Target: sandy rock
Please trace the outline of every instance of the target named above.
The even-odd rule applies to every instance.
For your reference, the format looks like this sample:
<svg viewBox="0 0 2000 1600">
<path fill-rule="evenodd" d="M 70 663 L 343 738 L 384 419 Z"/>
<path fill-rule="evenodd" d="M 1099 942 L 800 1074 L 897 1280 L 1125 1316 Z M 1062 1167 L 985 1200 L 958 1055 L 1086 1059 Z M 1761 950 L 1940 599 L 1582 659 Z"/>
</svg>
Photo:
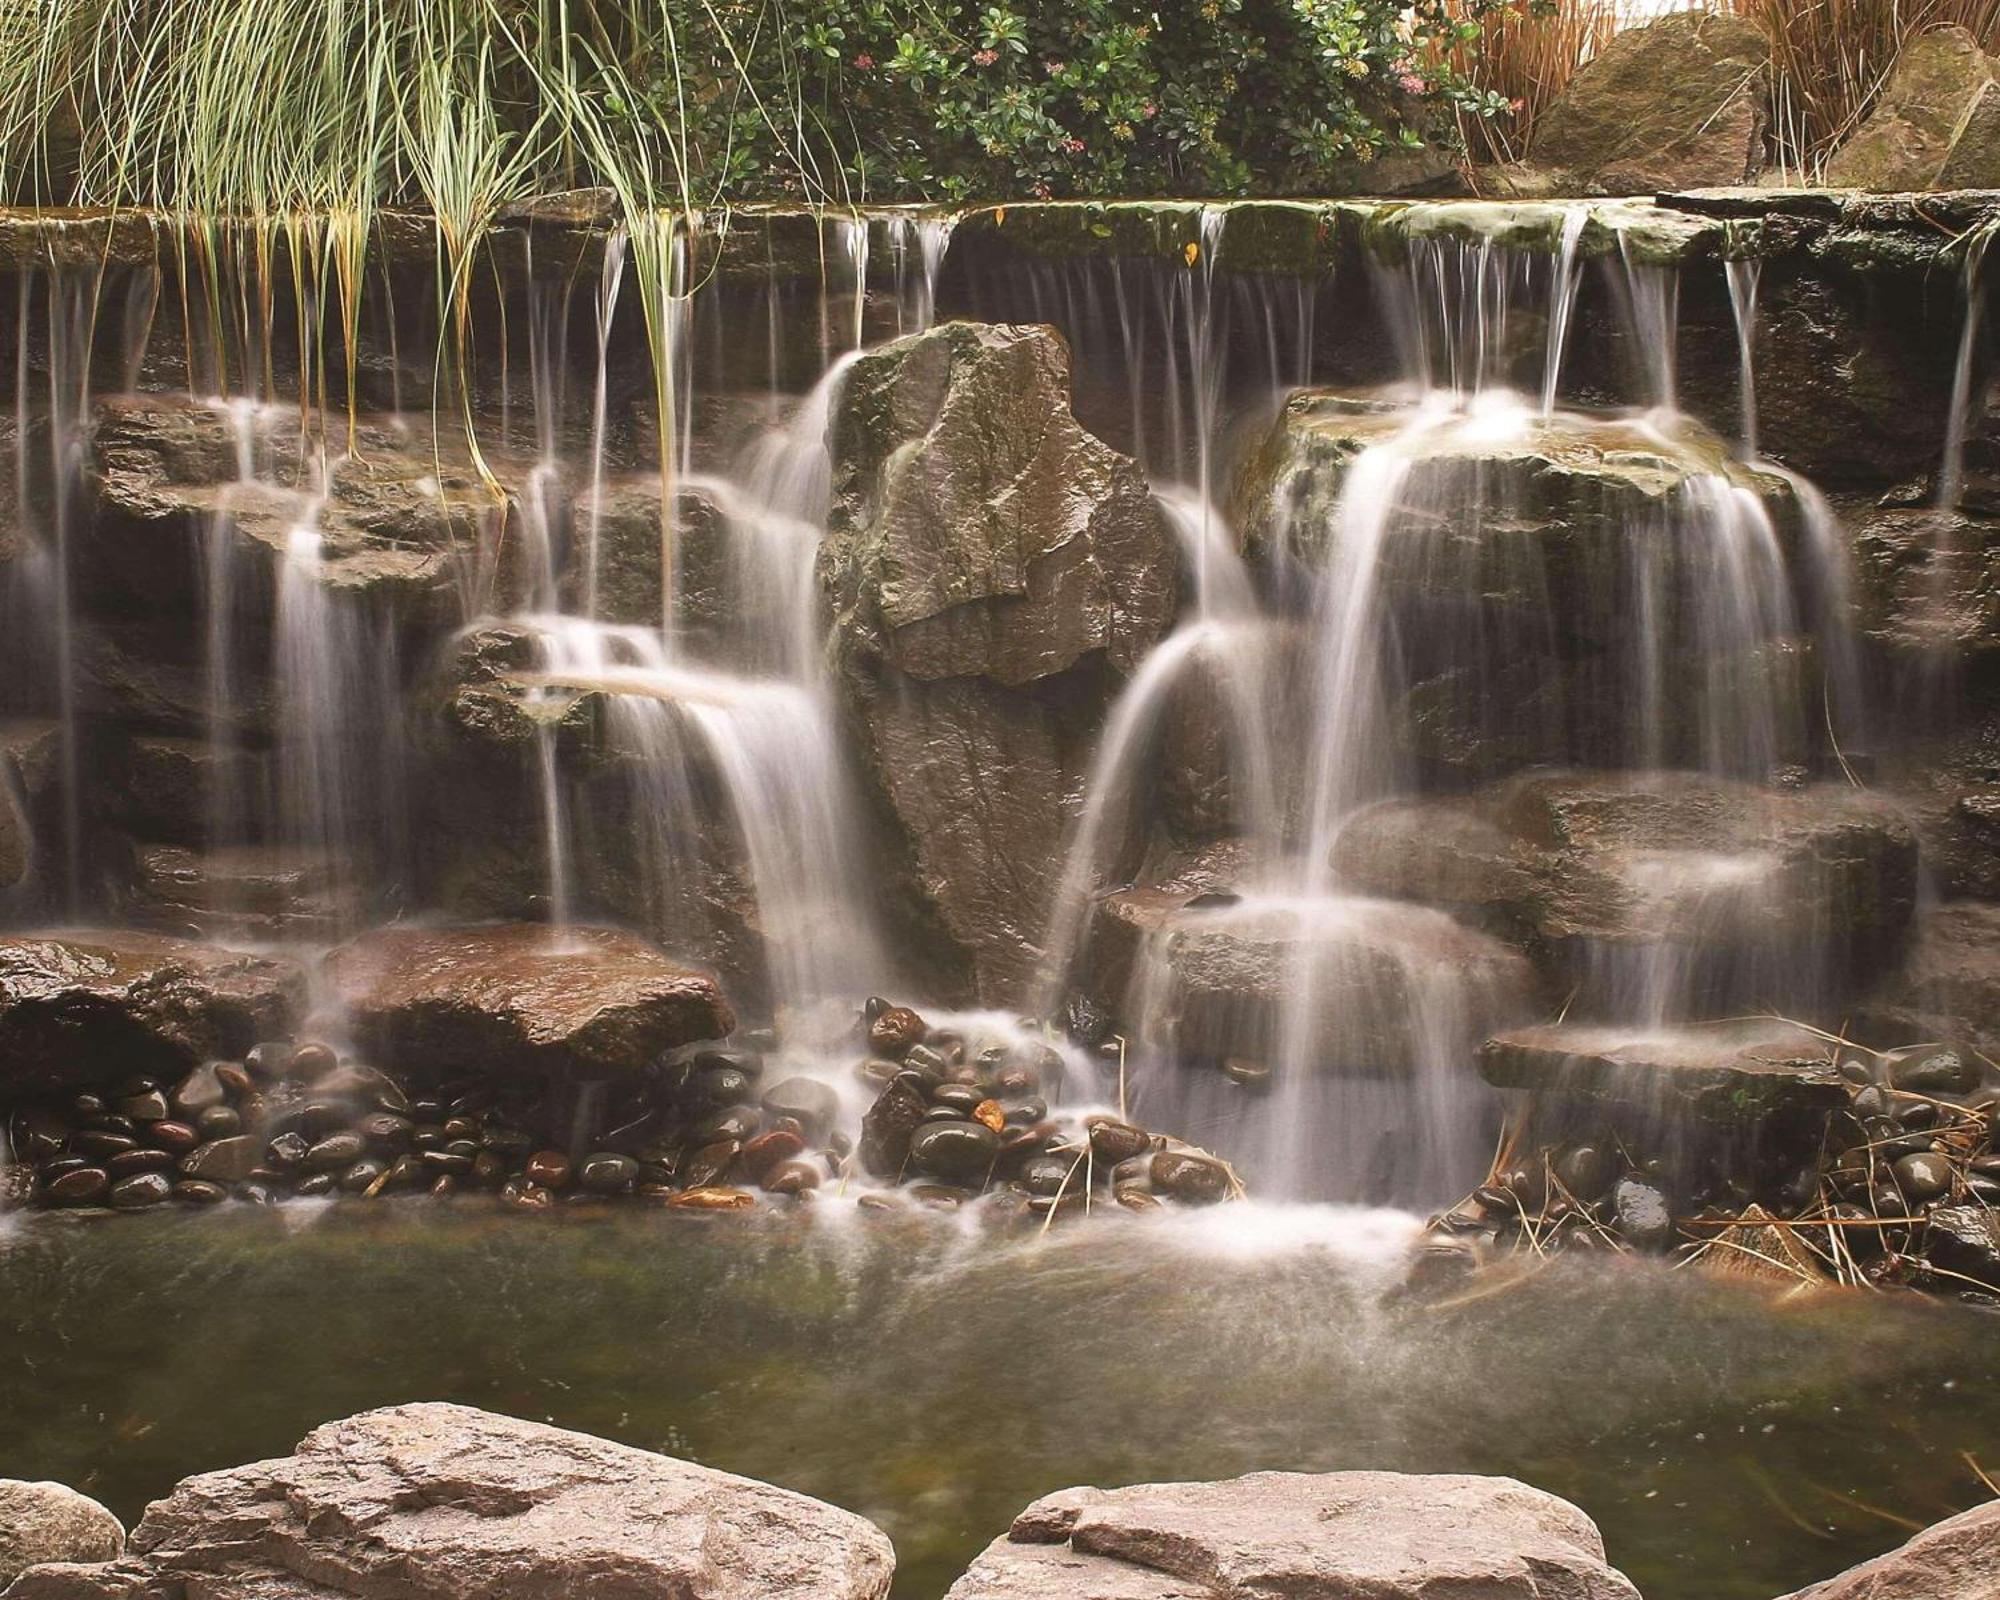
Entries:
<svg viewBox="0 0 2000 1600">
<path fill-rule="evenodd" d="M 132 1535 L 128 1558 L 103 1568 L 51 1567 L 27 1575 L 9 1600 L 200 1594 L 260 1600 L 331 1600 L 343 1596 L 406 1600 L 653 1600 L 671 1595 L 716 1600 L 880 1600 L 888 1591 L 894 1556 L 886 1536 L 861 1518 L 792 1492 L 585 1435 L 447 1404 L 414 1404 L 361 1414 L 314 1430 L 292 1456 L 186 1479 L 150 1509 Z"/>
<path fill-rule="evenodd" d="M 2000 1502 L 1989 1502 L 1936 1524 L 1885 1555 L 1859 1565 L 1838 1576 L 1796 1592 L 1783 1600 L 1989 1600 L 2000 1591 Z"/>
<path fill-rule="evenodd" d="M 116 1557 L 124 1547 L 124 1531 L 117 1518 L 97 1501 L 54 1482 L 0 1479 L 0 1590 L 4 1590 L 26 1568 L 47 1562 L 102 1562 Z"/>
<path fill-rule="evenodd" d="M 1608 1564 L 1597 1527 L 1575 1506 L 1507 1478 L 1360 1472 L 1315 1475 L 1266 1472 L 1224 1482 L 1145 1485 L 1119 1490 L 1068 1489 L 1032 1504 L 949 1591 L 946 1600 L 1260 1600 L 1279 1595 L 1298 1600 L 1434 1600 L 1447 1595 L 1496 1600 L 1638 1600 L 1635 1588 Z"/>
</svg>

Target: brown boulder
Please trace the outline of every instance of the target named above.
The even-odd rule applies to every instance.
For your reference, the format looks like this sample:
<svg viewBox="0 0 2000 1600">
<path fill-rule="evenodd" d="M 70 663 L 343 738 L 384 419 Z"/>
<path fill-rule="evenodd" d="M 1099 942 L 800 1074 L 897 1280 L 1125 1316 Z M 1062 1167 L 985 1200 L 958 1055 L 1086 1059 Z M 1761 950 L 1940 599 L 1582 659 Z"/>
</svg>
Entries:
<svg viewBox="0 0 2000 1600">
<path fill-rule="evenodd" d="M 1796 1592 L 1783 1600 L 1989 1600 L 2000 1592 L 2000 1502 L 1994 1500 L 1936 1524 L 1885 1555 L 1859 1565 L 1838 1576 Z"/>
<path fill-rule="evenodd" d="M 551 928 L 530 923 L 450 929 L 391 927 L 368 933 L 328 955 L 326 974 L 360 1044 L 382 1065 L 431 1074 L 455 1069 L 501 1073 L 609 1075 L 640 1071 L 679 1045 L 728 1035 L 736 1021 L 713 978 L 678 965 L 637 935 L 606 928 Z"/>
<path fill-rule="evenodd" d="M 2000 69 L 1965 28 L 1950 25 L 1918 34 L 1904 44 L 1889 76 L 1864 121 L 1829 160 L 1825 177 L 1831 185 L 1887 192 L 2000 187 Z"/>
<path fill-rule="evenodd" d="M 192 941 L 133 931 L 68 931 L 0 937 L 0 1067 L 9 1093 L 106 1082 L 138 1073 L 168 1073 L 212 1057 L 239 1057 L 258 1041 L 288 1032 L 305 999 L 305 973 L 289 958 L 248 954 Z"/>
</svg>

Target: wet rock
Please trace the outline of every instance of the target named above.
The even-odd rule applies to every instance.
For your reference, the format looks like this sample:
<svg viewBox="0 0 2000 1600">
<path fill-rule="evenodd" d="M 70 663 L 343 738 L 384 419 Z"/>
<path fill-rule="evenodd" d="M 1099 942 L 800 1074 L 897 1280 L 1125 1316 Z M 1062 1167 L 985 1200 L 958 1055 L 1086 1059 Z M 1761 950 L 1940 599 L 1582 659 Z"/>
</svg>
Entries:
<svg viewBox="0 0 2000 1600">
<path fill-rule="evenodd" d="M 394 1591 L 413 1600 L 465 1600 L 477 1594 L 544 1600 L 583 1595 L 702 1595 L 707 1600 L 884 1600 L 894 1564 L 888 1540 L 867 1521 L 801 1495 L 592 1437 L 457 1406 L 423 1403 L 367 1413 L 317 1429 L 288 1457 L 187 1479 L 150 1507 L 131 1537 L 128 1557 L 93 1580 L 95 1597 L 136 1596 L 198 1572 L 209 1589 L 289 1600 L 340 1592 Z M 30 1576 L 12 1600 L 76 1600 L 68 1568 Z"/>
<path fill-rule="evenodd" d="M 635 1160 L 627 1156 L 605 1152 L 586 1155 L 577 1168 L 577 1182 L 581 1188 L 595 1193 L 618 1194 L 629 1192 L 638 1181 L 639 1167 Z"/>
<path fill-rule="evenodd" d="M 220 1203 L 228 1198 L 228 1190 L 220 1184 L 203 1180 L 184 1178 L 172 1184 L 171 1194 L 174 1199 L 197 1205 L 210 1205 Z"/>
<path fill-rule="evenodd" d="M 2000 1591 L 2000 1502 L 1989 1502 L 1929 1527 L 1889 1553 L 1783 1598 L 1787 1600 L 1984 1600 Z"/>
<path fill-rule="evenodd" d="M 82 1205 L 96 1203 L 104 1197 L 110 1186 L 109 1174 L 100 1168 L 86 1166 L 65 1171 L 51 1179 L 45 1187 L 51 1201 L 58 1205 Z"/>
<path fill-rule="evenodd" d="M 121 1209 L 141 1209 L 162 1203 L 171 1196 L 172 1182 L 161 1172 L 143 1172 L 114 1182 L 106 1198 L 109 1205 Z"/>
<path fill-rule="evenodd" d="M 457 929 L 386 928 L 363 936 L 327 957 L 327 972 L 349 1013 L 359 1044 L 384 1066 L 539 1075 L 561 1070 L 599 1076 L 637 1072 L 677 1046 L 728 1034 L 735 1020 L 713 979 L 677 965 L 636 935 L 600 928 L 571 929 L 558 947 L 546 927 L 519 924 Z"/>
<path fill-rule="evenodd" d="M 143 933 L 91 931 L 0 936 L 0 1074 L 10 1094 L 113 1081 L 138 1071 L 176 1078 L 205 1056 L 240 1055 L 258 1039 L 283 1029 L 300 1008 L 306 991 L 304 970 L 287 958 L 246 954 L 196 942 Z"/>
<path fill-rule="evenodd" d="M 258 1165 L 263 1152 L 257 1139 L 249 1135 L 235 1135 L 214 1140 L 197 1148 L 181 1160 L 180 1169 L 185 1177 L 230 1184 L 246 1180 Z M 301 1139 L 299 1158 L 304 1159 L 304 1143 Z"/>
<path fill-rule="evenodd" d="M 1187 1204 L 1198 1205 L 1215 1204 L 1227 1198 L 1231 1188 L 1230 1172 L 1223 1163 L 1213 1158 L 1190 1152 L 1169 1150 L 1154 1154 L 1149 1167 L 1151 1184 L 1154 1191 Z"/>
<path fill-rule="evenodd" d="M 794 1076 L 767 1088 L 761 1099 L 762 1108 L 769 1118 L 794 1118 L 812 1139 L 822 1137 L 837 1121 L 840 1108 L 839 1096 L 832 1087 L 816 1079 Z"/>
<path fill-rule="evenodd" d="M 669 1207 L 699 1211 L 742 1211 L 755 1209 L 757 1204 L 754 1195 L 732 1188 L 711 1186 L 688 1189 L 669 1196 L 666 1203 Z"/>
<path fill-rule="evenodd" d="M 1946 25 L 1908 38 L 1894 57 L 1894 68 L 1858 129 L 1836 151 L 1827 165 L 1827 183 L 1882 192 L 2000 187 L 2000 69 L 1964 28 Z"/>
<path fill-rule="evenodd" d="M 922 1043 L 928 1029 L 919 1014 L 908 1007 L 887 1007 L 868 1023 L 868 1041 L 871 1048 L 886 1056 L 900 1059 L 912 1046 Z"/>
<path fill-rule="evenodd" d="M 1336 851 L 1336 868 L 1360 892 L 1419 900 L 1502 931 L 1536 951 L 1553 978 L 1588 1004 L 1605 998 L 1649 964 L 1682 972 L 1689 995 L 1726 1005 L 1751 998 L 1764 1007 L 1787 995 L 1813 1000 L 1838 976 L 1878 971 L 1898 954 L 1916 904 L 1916 838 L 1891 806 L 1845 787 L 1821 786 L 1789 793 L 1689 774 L 1540 773 L 1492 786 L 1473 796 L 1392 801 L 1366 811 L 1344 830 Z"/>
<path fill-rule="evenodd" d="M 225 1104 L 226 1092 L 214 1063 L 206 1063 L 193 1069 L 175 1085 L 170 1094 L 171 1106 L 175 1114 L 184 1118 L 197 1118 L 205 1111 Z"/>
<path fill-rule="evenodd" d="M 0 1591 L 27 1569 L 42 1563 L 96 1563 L 115 1559 L 124 1549 L 124 1530 L 114 1515 L 94 1500 L 54 1482 L 0 1479 Z"/>
<path fill-rule="evenodd" d="M 529 1183 L 551 1190 L 560 1190 L 568 1185 L 571 1175 L 571 1162 L 567 1155 L 560 1151 L 544 1150 L 531 1156 L 525 1165 L 523 1175 Z"/>
<path fill-rule="evenodd" d="M 1531 155 L 1536 164 L 1557 168 L 1585 192 L 1646 195 L 1668 189 L 1741 184 L 1758 176 L 1764 166 L 1764 135 L 1768 120 L 1768 47 L 1761 29 L 1747 19 L 1729 15 L 1687 12 L 1623 30 L 1576 72 L 1537 123 Z"/>
<path fill-rule="evenodd" d="M 929 1103 L 920 1085 L 906 1078 L 898 1078 L 885 1088 L 864 1116 L 858 1155 L 865 1170 L 875 1177 L 889 1179 L 899 1178 L 909 1157 L 911 1138 L 925 1118 Z"/>
<path fill-rule="evenodd" d="M 866 353 L 848 372 L 831 425 L 836 505 L 819 557 L 820 580 L 833 602 L 839 685 L 861 737 L 861 772 L 889 826 L 896 911 L 924 931 L 941 978 L 974 993 L 997 996 L 1029 981 L 1059 864 L 1068 783 L 1064 704 L 1091 723 L 1102 703 L 1101 674 L 1129 672 L 1171 624 L 1178 596 L 1175 542 L 1136 465 L 1083 430 L 1070 411 L 1068 353 L 1053 329 L 950 323 Z"/>
<path fill-rule="evenodd" d="M 1941 1207 L 1929 1213 L 1925 1229 L 1925 1246 L 1928 1257 L 1939 1267 L 2000 1289 L 2000 1213 L 1978 1204 Z"/>
<path fill-rule="evenodd" d="M 1144 1154 L 1151 1149 L 1152 1138 L 1145 1130 L 1108 1118 L 1091 1120 L 1089 1127 L 1089 1142 L 1094 1160 L 1112 1167 Z"/>
<path fill-rule="evenodd" d="M 1189 892 L 1207 874 L 1203 857 L 1187 872 L 1103 897 L 1092 933 L 1093 988 L 1103 993 L 1124 992 L 1140 962 L 1157 961 L 1166 971 L 1146 974 L 1165 998 L 1159 1015 L 1183 1051 L 1221 1059 L 1236 1055 L 1278 1056 L 1283 1042 L 1283 1014 L 1298 992 L 1298 972 L 1309 963 L 1314 976 L 1307 1058 L 1321 1071 L 1391 1074 L 1413 1070 L 1425 1047 L 1409 1020 L 1449 1005 L 1464 1022 L 1469 1038 L 1532 1012 L 1532 972 L 1525 958 L 1494 938 L 1427 907 L 1333 900 L 1317 907 L 1258 897 L 1216 901 Z"/>
<path fill-rule="evenodd" d="M 1978 1087 L 1980 1072 L 1956 1051 L 1922 1047 L 1891 1052 L 1884 1064 L 1890 1083 L 1897 1089 L 1929 1095 L 1963 1094 Z"/>
<path fill-rule="evenodd" d="M 1895 1160 L 1893 1173 L 1897 1186 L 1910 1201 L 1919 1204 L 1945 1195 L 1952 1187 L 1953 1178 L 1951 1166 L 1942 1156 L 1928 1153 L 1910 1153 Z"/>
<path fill-rule="evenodd" d="M 1252 1600 L 1280 1594 L 1291 1600 L 1422 1600 L 1445 1595 L 1508 1597 L 1563 1596 L 1565 1600 L 1638 1600 L 1635 1588 L 1606 1563 L 1602 1540 L 1593 1522 L 1574 1506 L 1510 1478 L 1356 1472 L 1327 1474 L 1257 1473 L 1229 1481 L 1062 1490 L 1030 1505 L 949 1590 L 946 1600 Z"/>
<path fill-rule="evenodd" d="M 742 1147 L 741 1155 L 745 1171 L 754 1179 L 763 1181 L 774 1167 L 798 1157 L 805 1150 L 806 1140 L 799 1134 L 788 1130 L 774 1129 L 752 1139 Z"/>
<path fill-rule="evenodd" d="M 818 1188 L 823 1180 L 821 1170 L 811 1162 L 800 1160 L 786 1160 L 777 1163 L 762 1176 L 762 1187 L 769 1193 L 780 1195 L 797 1195 Z"/>
<path fill-rule="evenodd" d="M 977 1189 L 983 1187 L 1000 1149 L 1000 1137 L 989 1128 L 974 1122 L 955 1119 L 925 1123 L 910 1138 L 909 1157 L 911 1166 L 946 1183 Z"/>
<path fill-rule="evenodd" d="M 1891 971 L 1872 997 L 1857 1009 L 1860 1025 L 1887 1044 L 1926 1040 L 1964 1046 L 2000 1057 L 2000 905 L 1968 900 L 1949 902 L 1927 909 L 1919 919 L 1907 961 Z"/>
<path fill-rule="evenodd" d="M 1750 1022 L 1658 1029 L 1562 1024 L 1521 1029 L 1492 1038 L 1479 1050 L 1480 1073 L 1496 1087 L 1543 1091 L 1665 1116 L 1691 1113 L 1723 1123 L 1745 1124 L 1781 1113 L 1823 1118 L 1849 1101 L 1845 1080 L 1834 1070 L 1826 1041 L 1790 1024 Z"/>
</svg>

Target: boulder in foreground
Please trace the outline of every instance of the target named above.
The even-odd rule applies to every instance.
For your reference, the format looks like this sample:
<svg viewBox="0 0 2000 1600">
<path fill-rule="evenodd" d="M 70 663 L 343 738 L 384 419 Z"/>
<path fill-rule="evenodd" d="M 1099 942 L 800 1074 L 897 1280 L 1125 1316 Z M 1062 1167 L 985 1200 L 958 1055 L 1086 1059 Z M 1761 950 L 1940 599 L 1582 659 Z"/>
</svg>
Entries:
<svg viewBox="0 0 2000 1600">
<path fill-rule="evenodd" d="M 213 1057 L 240 1058 L 256 1042 L 288 1032 L 303 1003 L 306 984 L 304 970 L 290 958 L 241 952 L 190 940 L 124 930 L 66 930 L 0 936 L 0 1093 L 10 1095 L 102 1083 L 137 1074 L 167 1074 Z"/>
<path fill-rule="evenodd" d="M 9 1600 L 96 1600 L 194 1594 L 261 1600 L 332 1600 L 339 1596 L 395 1596 L 399 1600 L 656 1600 L 880 1600 L 888 1591 L 894 1556 L 886 1536 L 862 1518 L 798 1494 L 594 1437 L 454 1405 L 425 1402 L 370 1412 L 316 1429 L 290 1457 L 188 1478 L 147 1510 L 124 1559 L 104 1566 L 50 1565 L 28 1573 L 10 1592 Z"/>
<path fill-rule="evenodd" d="M 1984 1504 L 1932 1526 L 1889 1553 L 1789 1596 L 1784 1600 L 1989 1600 L 2000 1593 L 2000 1501 Z"/>
<path fill-rule="evenodd" d="M 553 929 L 536 924 L 501 924 L 466 928 L 390 927 L 365 934 L 327 957 L 327 973 L 361 1046 L 386 1067 L 428 1073 L 462 1070 L 607 1076 L 640 1070 L 679 1045 L 726 1036 L 735 1026 L 734 1016 L 712 976 L 680 966 L 639 936 L 610 928 Z"/>
<path fill-rule="evenodd" d="M 123 1549 L 124 1530 L 114 1515 L 96 1501 L 58 1483 L 0 1479 L 0 1590 L 4 1590 L 26 1567 L 49 1562 L 102 1562 L 116 1557 Z"/>
<path fill-rule="evenodd" d="M 950 1590 L 946 1600 L 1257 1600 L 1281 1595 L 1290 1600 L 1434 1600 L 1447 1595 L 1496 1600 L 1638 1600 L 1634 1586 L 1606 1563 L 1602 1539 L 1590 1518 L 1569 1503 L 1505 1477 L 1351 1472 L 1326 1474 L 1258 1473 L 1225 1482 L 1146 1485 L 1110 1490 L 1068 1489 L 1033 1503 Z"/>
</svg>

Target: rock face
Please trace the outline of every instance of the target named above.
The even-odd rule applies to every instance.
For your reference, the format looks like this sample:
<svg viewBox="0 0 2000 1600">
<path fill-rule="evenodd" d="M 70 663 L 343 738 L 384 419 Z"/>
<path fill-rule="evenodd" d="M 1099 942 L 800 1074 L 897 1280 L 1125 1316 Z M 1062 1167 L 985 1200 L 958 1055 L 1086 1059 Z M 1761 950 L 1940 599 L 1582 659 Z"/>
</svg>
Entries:
<svg viewBox="0 0 2000 1600">
<path fill-rule="evenodd" d="M 216 1056 L 239 1058 L 257 1041 L 287 1033 L 304 1005 L 305 972 L 290 958 L 253 955 L 172 937 L 129 931 L 66 931 L 55 934 L 19 934 L 0 939 L 0 1069 L 7 1092 L 22 1092 L 99 1083 L 137 1074 L 165 1074 Z"/>
<path fill-rule="evenodd" d="M 1805 758 L 1806 705 L 1818 706 L 1807 642 L 1793 619 L 1785 570 L 1802 518 L 1788 481 L 1733 461 L 1719 437 L 1696 425 L 1670 435 L 1617 418 L 1443 416 L 1418 424 L 1379 391 L 1306 390 L 1296 393 L 1246 459 L 1235 486 L 1235 518 L 1249 555 L 1316 583 L 1331 564 L 1349 587 L 1348 616 L 1363 646 L 1394 656 L 1382 669 L 1381 738 L 1419 768 L 1455 785 L 1536 762 L 1605 765 L 1714 765 L 1719 757 L 1746 771 Z M 1366 452 L 1372 480 L 1344 504 L 1352 474 Z M 1732 572 L 1727 596 L 1715 588 L 1720 570 Z M 1535 371 L 1541 346 L 1519 352 Z"/>
<path fill-rule="evenodd" d="M 2000 70 L 1964 27 L 1950 26 L 1923 32 L 1907 42 L 1867 118 L 1829 161 L 1826 176 L 1830 184 L 1884 192 L 1990 188 L 2000 184 Z"/>
<path fill-rule="evenodd" d="M 1848 1092 L 1823 1038 L 1791 1025 L 1758 1022 L 1657 1030 L 1560 1024 L 1519 1030 L 1490 1039 L 1480 1051 L 1481 1074 L 1496 1087 L 1537 1090 L 1654 1113 L 1694 1112 L 1724 1123 L 1794 1113 L 1822 1115 L 1846 1103 Z"/>
<path fill-rule="evenodd" d="M 458 929 L 386 928 L 369 933 L 329 954 L 325 969 L 361 1044 L 386 1066 L 428 1073 L 449 1070 L 599 1076 L 638 1071 L 679 1045 L 728 1035 L 736 1021 L 713 978 L 679 966 L 636 935 L 605 928 L 564 929 L 559 938 L 543 925 L 511 924 Z"/>
<path fill-rule="evenodd" d="M 2000 1054 L 2000 905 L 1979 901 L 1953 901 L 1927 909 L 1919 921 L 1907 962 L 1894 972 L 1862 1009 L 1861 1022 L 1880 1045 L 1892 1046 L 1920 1041 L 1956 1044 L 1990 1054 Z"/>
<path fill-rule="evenodd" d="M 948 324 L 860 357 L 848 372 L 831 424 L 836 500 L 818 571 L 835 613 L 835 655 L 870 786 L 906 869 L 897 895 L 953 986 L 995 997 L 1029 978 L 1057 869 L 1073 747 L 1094 724 L 1108 673 L 1128 672 L 1168 627 L 1178 592 L 1172 536 L 1136 466 L 1082 429 L 1070 411 L 1068 351 L 1050 328 Z"/>
<path fill-rule="evenodd" d="M 863 1519 L 801 1495 L 593 1437 L 453 1405 L 415 1404 L 367 1413 L 314 1430 L 289 1457 L 189 1478 L 150 1508 L 132 1536 L 129 1557 L 104 1567 L 48 1566 L 18 1582 L 12 1600 L 209 1593 L 287 1600 L 393 1594 L 411 1600 L 469 1600 L 480 1595 L 526 1600 L 700 1596 L 705 1600 L 881 1600 L 888 1590 L 894 1559 L 887 1537 Z"/>
<path fill-rule="evenodd" d="M 1933 1525 L 1890 1553 L 1795 1593 L 1782 1600 L 1984 1600 L 2000 1591 L 2000 1502 L 1990 1502 Z"/>
<path fill-rule="evenodd" d="M 1589 1518 L 1566 1502 L 1508 1478 L 1354 1472 L 1317 1475 L 1263 1472 L 1224 1482 L 1145 1485 L 1116 1490 L 1068 1489 L 1033 1503 L 950 1590 L 946 1600 L 1257 1600 L 1276 1595 L 1302 1600 L 1440 1600 L 1445 1595 L 1500 1600 L 1637 1600 L 1637 1590 L 1607 1563 L 1601 1537 Z"/>
<path fill-rule="evenodd" d="M 1109 894 L 1099 910 L 1100 973 L 1130 972 L 1127 988 L 1158 997 L 1147 1025 L 1195 1056 L 1271 1058 L 1280 1050 L 1286 1009 L 1303 986 L 1311 995 L 1310 1035 L 1315 1061 L 1326 1071 L 1396 1074 L 1415 1070 L 1428 1050 L 1425 1032 L 1415 1018 L 1451 1016 L 1469 1045 L 1490 1029 L 1532 1013 L 1533 977 L 1525 958 L 1499 941 L 1431 908 L 1384 901 L 1335 899 L 1312 909 L 1284 900 L 1237 899 L 1229 889 L 1194 889 L 1185 877 Z M 1102 981 L 1103 999 L 1118 1010 L 1117 983 Z M 1218 881 L 1197 870 L 1196 881 Z"/>
<path fill-rule="evenodd" d="M 115 1516 L 95 1501 L 57 1483 L 0 1479 L 0 1590 L 4 1590 L 25 1569 L 45 1562 L 106 1562 L 121 1554 L 125 1532 Z"/>
<path fill-rule="evenodd" d="M 1757 177 L 1765 163 L 1764 137 L 1768 121 L 1768 48 L 1762 33 L 1746 19 L 1688 11 L 1623 31 L 1575 74 L 1538 125 L 1531 155 L 1537 165 L 1560 169 L 1572 187 L 1598 193 L 1649 194 L 1676 188 L 1739 184 Z"/>
<path fill-rule="evenodd" d="M 1334 852 L 1337 875 L 1360 890 L 1435 904 L 1517 939 L 1585 1003 L 1641 999 L 1671 1008 L 1788 994 L 1813 998 L 1835 979 L 1894 956 L 1916 905 L 1917 849 L 1914 835 L 1891 806 L 1849 789 L 1824 786 L 1786 793 L 1687 773 L 1524 775 L 1471 796 L 1390 801 L 1361 814 L 1344 831 Z"/>
</svg>

